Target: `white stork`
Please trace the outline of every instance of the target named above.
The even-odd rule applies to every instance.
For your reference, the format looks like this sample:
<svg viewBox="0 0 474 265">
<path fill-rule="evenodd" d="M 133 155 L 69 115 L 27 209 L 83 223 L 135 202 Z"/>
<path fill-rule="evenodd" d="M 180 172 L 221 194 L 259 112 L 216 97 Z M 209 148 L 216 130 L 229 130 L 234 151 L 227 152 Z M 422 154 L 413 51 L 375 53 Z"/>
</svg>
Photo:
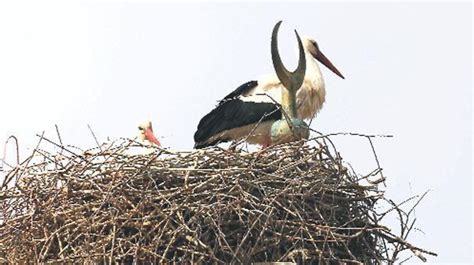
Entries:
<svg viewBox="0 0 474 265">
<path fill-rule="evenodd" d="M 282 118 L 282 113 L 279 106 L 282 102 L 282 91 L 284 87 L 277 75 L 273 74 L 256 81 L 250 81 L 240 86 L 222 99 L 214 109 L 200 120 L 197 130 L 194 135 L 195 148 L 202 148 L 224 142 L 244 139 L 251 144 L 259 144 L 266 147 L 272 144 L 271 135 L 271 127 L 274 122 Z M 345 78 L 321 51 L 315 40 L 303 37 L 302 42 L 306 64 L 306 69 L 303 84 L 296 94 L 296 105 L 298 119 L 312 119 L 322 107 L 325 100 L 325 85 L 317 60 L 343 79 Z M 276 25 L 277 29 L 281 22 Z"/>
<path fill-rule="evenodd" d="M 161 147 L 161 143 L 154 135 L 151 121 L 147 120 L 148 121 L 141 122 L 138 126 L 138 141 L 142 144 L 138 146 L 136 145 L 132 145 L 127 148 L 123 150 L 123 154 L 130 156 L 144 155 L 148 155 L 153 153 L 157 150 L 152 147 L 156 146 Z"/>
<path fill-rule="evenodd" d="M 140 140 L 144 143 L 152 144 L 156 144 L 157 146 L 161 146 L 161 144 L 159 140 L 154 135 L 151 121 L 146 121 L 138 125 L 139 132 L 139 136 Z"/>
</svg>

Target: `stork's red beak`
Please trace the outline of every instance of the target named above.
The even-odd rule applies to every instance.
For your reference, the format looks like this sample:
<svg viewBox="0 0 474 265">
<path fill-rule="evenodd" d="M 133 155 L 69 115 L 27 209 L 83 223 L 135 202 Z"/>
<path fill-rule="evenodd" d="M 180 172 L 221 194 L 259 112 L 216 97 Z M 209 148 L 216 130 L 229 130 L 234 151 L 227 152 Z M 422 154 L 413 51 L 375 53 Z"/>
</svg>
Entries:
<svg viewBox="0 0 474 265">
<path fill-rule="evenodd" d="M 150 128 L 146 128 L 144 131 L 145 138 L 149 141 L 156 144 L 157 146 L 161 146 L 161 144 L 158 139 L 154 136 L 153 132 Z"/>
<path fill-rule="evenodd" d="M 341 77 L 342 79 L 346 79 L 344 77 L 339 71 L 330 61 L 321 51 L 318 51 L 315 57 L 315 58 L 329 69 L 337 75 Z"/>
</svg>

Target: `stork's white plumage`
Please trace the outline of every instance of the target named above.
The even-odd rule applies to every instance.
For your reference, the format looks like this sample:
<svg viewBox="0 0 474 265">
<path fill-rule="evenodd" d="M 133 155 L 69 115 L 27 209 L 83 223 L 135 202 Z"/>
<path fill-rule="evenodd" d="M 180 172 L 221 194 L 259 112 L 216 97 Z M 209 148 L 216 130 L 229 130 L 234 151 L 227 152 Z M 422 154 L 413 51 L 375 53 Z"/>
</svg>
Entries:
<svg viewBox="0 0 474 265">
<path fill-rule="evenodd" d="M 195 148 L 201 148 L 223 142 L 244 139 L 249 143 L 267 146 L 271 144 L 270 129 L 274 121 L 281 119 L 282 115 L 280 108 L 276 103 L 281 104 L 282 100 L 282 90 L 284 86 L 275 74 L 274 74 L 265 76 L 257 81 L 251 81 L 242 85 L 222 99 L 215 109 L 201 119 L 194 137 L 195 143 Z M 296 96 L 297 109 L 298 117 L 302 119 L 312 119 L 322 107 L 326 97 L 325 85 L 317 60 L 343 79 L 344 77 L 320 50 L 316 42 L 309 38 L 303 38 L 302 42 L 306 59 L 306 69 L 304 81 Z"/>
</svg>

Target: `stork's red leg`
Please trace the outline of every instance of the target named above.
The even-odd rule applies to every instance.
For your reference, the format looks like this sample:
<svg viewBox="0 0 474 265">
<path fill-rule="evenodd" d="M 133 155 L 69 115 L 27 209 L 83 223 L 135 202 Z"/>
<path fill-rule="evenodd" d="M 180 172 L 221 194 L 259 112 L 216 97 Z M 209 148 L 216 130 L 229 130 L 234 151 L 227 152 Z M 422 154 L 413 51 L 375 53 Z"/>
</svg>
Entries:
<svg viewBox="0 0 474 265">
<path fill-rule="evenodd" d="M 262 145 L 262 150 L 267 148 L 272 144 L 271 137 L 267 137 Z"/>
<path fill-rule="evenodd" d="M 262 147 L 260 151 L 258 151 L 258 153 L 256 157 L 257 160 L 261 155 L 267 151 L 266 149 L 271 145 L 271 139 L 269 136 L 264 143 L 263 142 Z"/>
</svg>

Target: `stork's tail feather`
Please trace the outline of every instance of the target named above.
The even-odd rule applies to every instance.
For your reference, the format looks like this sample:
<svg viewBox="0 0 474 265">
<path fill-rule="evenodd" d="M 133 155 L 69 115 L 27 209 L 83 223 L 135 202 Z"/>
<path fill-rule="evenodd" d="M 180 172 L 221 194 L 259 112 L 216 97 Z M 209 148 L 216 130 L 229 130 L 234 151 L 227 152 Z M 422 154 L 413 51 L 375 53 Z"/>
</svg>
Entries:
<svg viewBox="0 0 474 265">
<path fill-rule="evenodd" d="M 223 110 L 233 103 L 228 102 L 221 104 L 201 119 L 198 125 L 198 128 L 194 135 L 194 139 L 195 143 L 194 148 L 199 149 L 218 144 L 220 142 L 225 142 L 225 139 L 213 139 L 211 142 L 210 139 L 211 138 L 224 130 L 228 127 L 226 120 L 226 111 Z"/>
<path fill-rule="evenodd" d="M 207 147 L 216 145 L 221 142 L 225 142 L 222 140 L 214 140 L 216 141 L 208 142 L 196 142 L 194 146 L 194 149 L 202 149 Z"/>
</svg>

